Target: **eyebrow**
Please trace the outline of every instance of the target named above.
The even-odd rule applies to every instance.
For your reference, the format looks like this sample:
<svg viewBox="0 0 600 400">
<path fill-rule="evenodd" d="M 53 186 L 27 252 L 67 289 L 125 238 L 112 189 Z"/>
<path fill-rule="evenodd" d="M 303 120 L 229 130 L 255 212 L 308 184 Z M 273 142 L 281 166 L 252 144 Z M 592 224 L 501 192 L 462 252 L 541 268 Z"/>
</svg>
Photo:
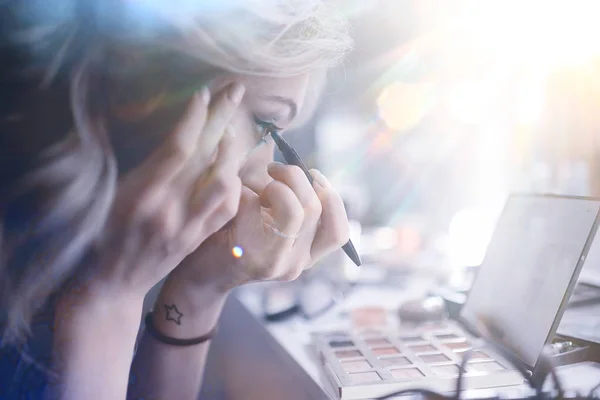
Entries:
<svg viewBox="0 0 600 400">
<path fill-rule="evenodd" d="M 274 96 L 266 96 L 260 97 L 264 100 L 271 101 L 283 104 L 289 107 L 289 113 L 288 118 L 290 121 L 294 119 L 297 115 L 298 110 L 298 106 L 296 102 L 289 98 L 278 96 L 272 95 Z"/>
</svg>

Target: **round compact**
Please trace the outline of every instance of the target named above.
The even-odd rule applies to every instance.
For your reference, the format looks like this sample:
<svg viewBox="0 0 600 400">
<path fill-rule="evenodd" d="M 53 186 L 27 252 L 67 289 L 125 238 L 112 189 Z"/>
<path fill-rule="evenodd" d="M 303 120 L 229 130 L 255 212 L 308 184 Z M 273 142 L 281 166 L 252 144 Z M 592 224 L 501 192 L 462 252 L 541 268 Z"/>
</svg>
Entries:
<svg viewBox="0 0 600 400">
<path fill-rule="evenodd" d="M 420 322 L 441 320 L 445 318 L 447 314 L 446 306 L 444 300 L 438 296 L 431 296 L 425 298 L 408 301 L 401 305 L 398 310 L 398 314 L 402 322 Z"/>
</svg>

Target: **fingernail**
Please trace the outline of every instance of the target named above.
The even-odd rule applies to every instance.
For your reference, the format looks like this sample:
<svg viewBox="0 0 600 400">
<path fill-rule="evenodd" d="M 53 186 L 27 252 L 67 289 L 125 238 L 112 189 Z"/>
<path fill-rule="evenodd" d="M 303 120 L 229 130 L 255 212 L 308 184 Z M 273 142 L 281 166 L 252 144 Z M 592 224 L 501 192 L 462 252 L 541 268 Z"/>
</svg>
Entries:
<svg viewBox="0 0 600 400">
<path fill-rule="evenodd" d="M 210 92 L 208 88 L 207 87 L 203 87 L 200 92 L 200 96 L 203 104 L 207 106 L 210 102 Z"/>
<path fill-rule="evenodd" d="M 242 99 L 245 92 L 245 86 L 239 83 L 233 83 L 228 90 L 228 95 L 231 101 L 235 103 L 240 103 Z"/>
<path fill-rule="evenodd" d="M 319 171 L 313 168 L 310 172 L 313 177 L 313 182 L 317 184 L 323 188 L 326 188 L 330 186 L 330 184 L 327 178 Z"/>
<path fill-rule="evenodd" d="M 270 171 L 275 168 L 278 168 L 283 165 L 285 165 L 280 162 L 271 162 L 268 166 L 268 171 Z"/>
</svg>

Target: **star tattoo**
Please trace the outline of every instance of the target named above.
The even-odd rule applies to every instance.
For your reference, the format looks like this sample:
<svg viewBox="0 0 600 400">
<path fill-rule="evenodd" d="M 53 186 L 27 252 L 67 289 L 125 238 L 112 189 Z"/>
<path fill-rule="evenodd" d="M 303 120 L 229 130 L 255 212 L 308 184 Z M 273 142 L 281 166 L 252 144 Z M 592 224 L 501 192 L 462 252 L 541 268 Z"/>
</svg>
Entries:
<svg viewBox="0 0 600 400">
<path fill-rule="evenodd" d="M 175 322 L 176 324 L 180 325 L 183 314 L 179 312 L 177 308 L 174 304 L 170 306 L 169 306 L 165 304 L 166 320 Z"/>
</svg>

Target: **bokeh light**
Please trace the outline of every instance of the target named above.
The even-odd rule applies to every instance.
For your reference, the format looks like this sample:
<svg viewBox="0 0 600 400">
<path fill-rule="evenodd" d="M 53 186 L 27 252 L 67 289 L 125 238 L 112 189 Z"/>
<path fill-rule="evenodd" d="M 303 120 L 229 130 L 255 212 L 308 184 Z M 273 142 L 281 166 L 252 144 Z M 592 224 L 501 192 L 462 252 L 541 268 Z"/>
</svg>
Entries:
<svg viewBox="0 0 600 400">
<path fill-rule="evenodd" d="M 243 250 L 242 247 L 238 246 L 234 246 L 232 249 L 232 255 L 236 258 L 241 258 L 243 254 Z"/>
<path fill-rule="evenodd" d="M 468 207 L 461 210 L 455 214 L 450 223 L 449 230 L 449 261 L 453 267 L 474 266 L 479 266 L 482 262 L 495 225 L 495 216 L 490 212 L 480 209 Z"/>
<path fill-rule="evenodd" d="M 377 101 L 378 108 L 380 117 L 391 130 L 405 130 L 413 127 L 418 124 L 426 113 L 431 103 L 433 91 L 433 85 L 429 83 L 416 83 L 394 82 L 383 89 Z"/>
</svg>

